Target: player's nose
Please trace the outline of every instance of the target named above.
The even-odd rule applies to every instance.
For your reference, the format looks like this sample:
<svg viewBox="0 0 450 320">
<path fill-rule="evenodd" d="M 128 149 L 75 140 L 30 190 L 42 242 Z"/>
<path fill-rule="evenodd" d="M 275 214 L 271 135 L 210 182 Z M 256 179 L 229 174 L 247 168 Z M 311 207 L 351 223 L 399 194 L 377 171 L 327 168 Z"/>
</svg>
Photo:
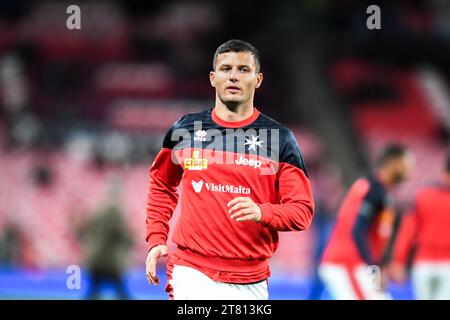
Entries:
<svg viewBox="0 0 450 320">
<path fill-rule="evenodd" d="M 235 69 L 234 69 L 230 72 L 229 76 L 229 80 L 233 82 L 235 82 L 239 80 L 238 75 L 238 71 Z"/>
</svg>

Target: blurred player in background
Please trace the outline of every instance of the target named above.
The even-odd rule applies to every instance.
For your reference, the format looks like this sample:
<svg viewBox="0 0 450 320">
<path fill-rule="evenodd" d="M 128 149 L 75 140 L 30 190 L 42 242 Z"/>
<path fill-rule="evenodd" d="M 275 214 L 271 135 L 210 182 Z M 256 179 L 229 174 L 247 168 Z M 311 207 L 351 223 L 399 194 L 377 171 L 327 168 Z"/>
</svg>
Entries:
<svg viewBox="0 0 450 320">
<path fill-rule="evenodd" d="M 386 273 L 383 269 L 387 265 L 395 233 L 394 226 L 398 225 L 398 218 L 390 191 L 397 186 L 407 178 L 411 169 L 412 161 L 410 153 L 402 146 L 393 144 L 386 147 L 381 153 L 377 161 L 377 168 L 373 174 L 359 179 L 353 184 L 343 201 L 339 210 L 335 227 L 324 253 L 319 271 L 320 275 L 332 297 L 336 299 L 377 299 L 390 298 L 384 289 Z"/>
<path fill-rule="evenodd" d="M 91 282 L 86 297 L 88 299 L 97 299 L 101 297 L 101 293 L 102 285 L 106 283 L 112 284 L 118 298 L 124 300 L 129 298 L 125 285 L 124 273 L 127 266 L 129 255 L 128 253 L 132 244 L 132 238 L 122 213 L 120 181 L 114 177 L 111 179 L 105 202 L 102 206 L 87 223 L 81 231 L 80 229 L 86 248 L 86 265 L 90 275 Z"/>
<path fill-rule="evenodd" d="M 444 170 L 442 182 L 432 186 L 425 187 L 417 194 L 412 212 L 404 217 L 400 230 L 398 240 L 395 246 L 395 278 L 400 281 L 406 279 L 406 267 L 408 259 L 414 249 L 412 273 L 413 286 L 416 298 L 421 299 L 439 299 L 450 300 L 450 233 L 448 229 L 450 225 L 450 152 L 447 157 L 445 170 Z"/>
<path fill-rule="evenodd" d="M 172 240 L 177 244 L 177 250 L 168 258 L 167 269 L 168 281 L 166 289 L 171 299 L 268 299 L 267 280 L 270 275 L 269 260 L 278 246 L 278 231 L 304 230 L 310 225 L 313 216 L 314 204 L 310 183 L 301 154 L 293 133 L 286 127 L 259 112 L 253 104 L 255 90 L 260 87 L 263 79 L 258 51 L 249 43 L 238 40 L 230 40 L 219 47 L 215 54 L 210 79 L 211 85 L 215 88 L 216 96 L 214 107 L 198 113 L 185 115 L 172 126 L 166 135 L 162 149 L 151 166 L 146 225 L 149 251 L 146 263 L 146 271 L 149 282 L 156 285 L 160 282 L 156 274 L 157 259 L 167 254 L 168 223 L 178 202 L 177 187 L 182 180 L 183 193 L 180 216 L 177 222 Z M 219 142 L 231 141 L 231 148 L 227 143 L 215 148 L 214 155 L 227 157 L 224 163 L 212 163 L 209 141 Z M 275 155 L 278 161 L 259 155 L 266 150 Z M 271 130 L 271 138 L 263 135 L 265 130 Z M 272 174 L 262 174 L 263 169 L 272 170 Z M 175 137 L 184 135 L 181 142 Z M 196 123 L 201 125 L 201 129 L 195 129 Z M 272 138 L 278 135 L 278 139 L 272 143 Z"/>
</svg>

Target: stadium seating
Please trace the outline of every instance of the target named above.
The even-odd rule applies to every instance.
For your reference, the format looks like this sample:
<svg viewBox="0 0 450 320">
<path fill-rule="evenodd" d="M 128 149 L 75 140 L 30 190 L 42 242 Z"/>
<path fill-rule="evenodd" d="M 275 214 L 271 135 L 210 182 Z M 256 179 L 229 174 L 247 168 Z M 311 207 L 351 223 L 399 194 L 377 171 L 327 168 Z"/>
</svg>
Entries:
<svg viewBox="0 0 450 320">
<path fill-rule="evenodd" d="M 122 182 L 124 212 L 135 241 L 129 266 L 141 266 L 146 251 L 145 236 L 145 209 L 149 167 L 159 147 L 165 130 L 182 115 L 210 107 L 212 90 L 207 79 L 209 68 L 204 71 L 204 59 L 211 59 L 211 48 L 202 44 L 202 37 L 214 34 L 217 39 L 220 34 L 220 16 L 215 5 L 204 2 L 199 4 L 175 2 L 154 15 L 133 13 L 132 17 L 120 6 L 114 3 L 96 1 L 82 6 L 82 30 L 90 32 L 68 31 L 62 22 L 67 17 L 65 4 L 54 1 L 32 4 L 24 17 L 7 26 L 0 22 L 0 55 L 25 42 L 22 56 L 27 88 L 30 93 L 28 111 L 35 114 L 51 127 L 60 122 L 59 126 L 72 125 L 70 121 L 78 122 L 83 127 L 95 123 L 107 130 L 122 132 L 133 144 L 138 137 L 148 143 L 142 156 L 136 156 L 136 148 L 131 148 L 138 161 L 98 169 L 91 163 L 79 160 L 89 156 L 92 141 L 79 142 L 87 148 L 83 153 L 76 141 L 78 127 L 62 133 L 63 143 L 58 143 L 49 151 L 34 149 L 0 150 L 0 217 L 0 228 L 8 221 L 15 221 L 24 236 L 22 262 L 24 266 L 43 268 L 59 267 L 83 262 L 83 248 L 77 234 L 77 224 L 91 216 L 104 200 L 108 177 L 112 174 L 119 175 Z M 273 267 L 291 274 L 307 273 L 310 269 L 314 235 L 312 231 L 300 234 L 283 234 L 279 249 L 273 261 Z M 320 139 L 317 134 L 301 126 L 294 128 L 306 160 L 315 159 L 320 155 Z M 38 188 L 33 184 L 32 173 L 35 166 L 43 163 L 54 174 L 54 184 L 47 188 Z M 264 90 L 259 96 L 261 101 L 272 93 Z M 171 223 L 171 230 L 179 212 L 177 207 Z M 1 131 L 0 138 L 6 138 L 7 132 Z M 89 136 L 91 132 L 81 132 L 80 135 Z"/>
</svg>

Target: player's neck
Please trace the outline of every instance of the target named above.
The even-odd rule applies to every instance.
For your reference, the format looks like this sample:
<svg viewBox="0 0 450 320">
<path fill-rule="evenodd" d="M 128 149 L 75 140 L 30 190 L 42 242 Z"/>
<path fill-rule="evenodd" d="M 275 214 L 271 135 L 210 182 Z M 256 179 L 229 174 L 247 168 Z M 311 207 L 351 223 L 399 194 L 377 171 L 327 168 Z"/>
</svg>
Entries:
<svg viewBox="0 0 450 320">
<path fill-rule="evenodd" d="M 235 109 L 231 109 L 218 99 L 216 100 L 215 107 L 215 114 L 221 119 L 228 122 L 236 122 L 240 121 L 245 120 L 251 117 L 254 111 L 253 103 L 251 102 L 244 104 L 238 105 Z"/>
</svg>

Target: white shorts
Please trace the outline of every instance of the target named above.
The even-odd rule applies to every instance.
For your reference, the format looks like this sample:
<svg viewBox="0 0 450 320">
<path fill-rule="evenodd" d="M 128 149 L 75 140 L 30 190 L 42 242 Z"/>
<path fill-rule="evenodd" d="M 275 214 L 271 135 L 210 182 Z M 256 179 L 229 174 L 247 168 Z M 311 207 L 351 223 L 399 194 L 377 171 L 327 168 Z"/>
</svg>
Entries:
<svg viewBox="0 0 450 320">
<path fill-rule="evenodd" d="M 450 261 L 446 262 L 433 262 L 417 262 L 412 269 L 412 282 L 416 299 L 423 300 L 450 300 Z"/>
<path fill-rule="evenodd" d="M 319 275 L 326 287 L 332 298 L 338 300 L 358 300 L 362 299 L 369 300 L 380 300 L 393 299 L 387 292 L 382 291 L 373 275 L 371 275 L 366 265 L 359 265 L 352 268 L 345 265 L 338 264 L 324 263 L 319 268 Z"/>
<path fill-rule="evenodd" d="M 196 269 L 184 266 L 174 265 L 168 283 L 171 288 L 170 296 L 175 300 L 268 300 L 268 291 L 267 280 L 252 284 L 232 284 L 215 281 Z"/>
</svg>

